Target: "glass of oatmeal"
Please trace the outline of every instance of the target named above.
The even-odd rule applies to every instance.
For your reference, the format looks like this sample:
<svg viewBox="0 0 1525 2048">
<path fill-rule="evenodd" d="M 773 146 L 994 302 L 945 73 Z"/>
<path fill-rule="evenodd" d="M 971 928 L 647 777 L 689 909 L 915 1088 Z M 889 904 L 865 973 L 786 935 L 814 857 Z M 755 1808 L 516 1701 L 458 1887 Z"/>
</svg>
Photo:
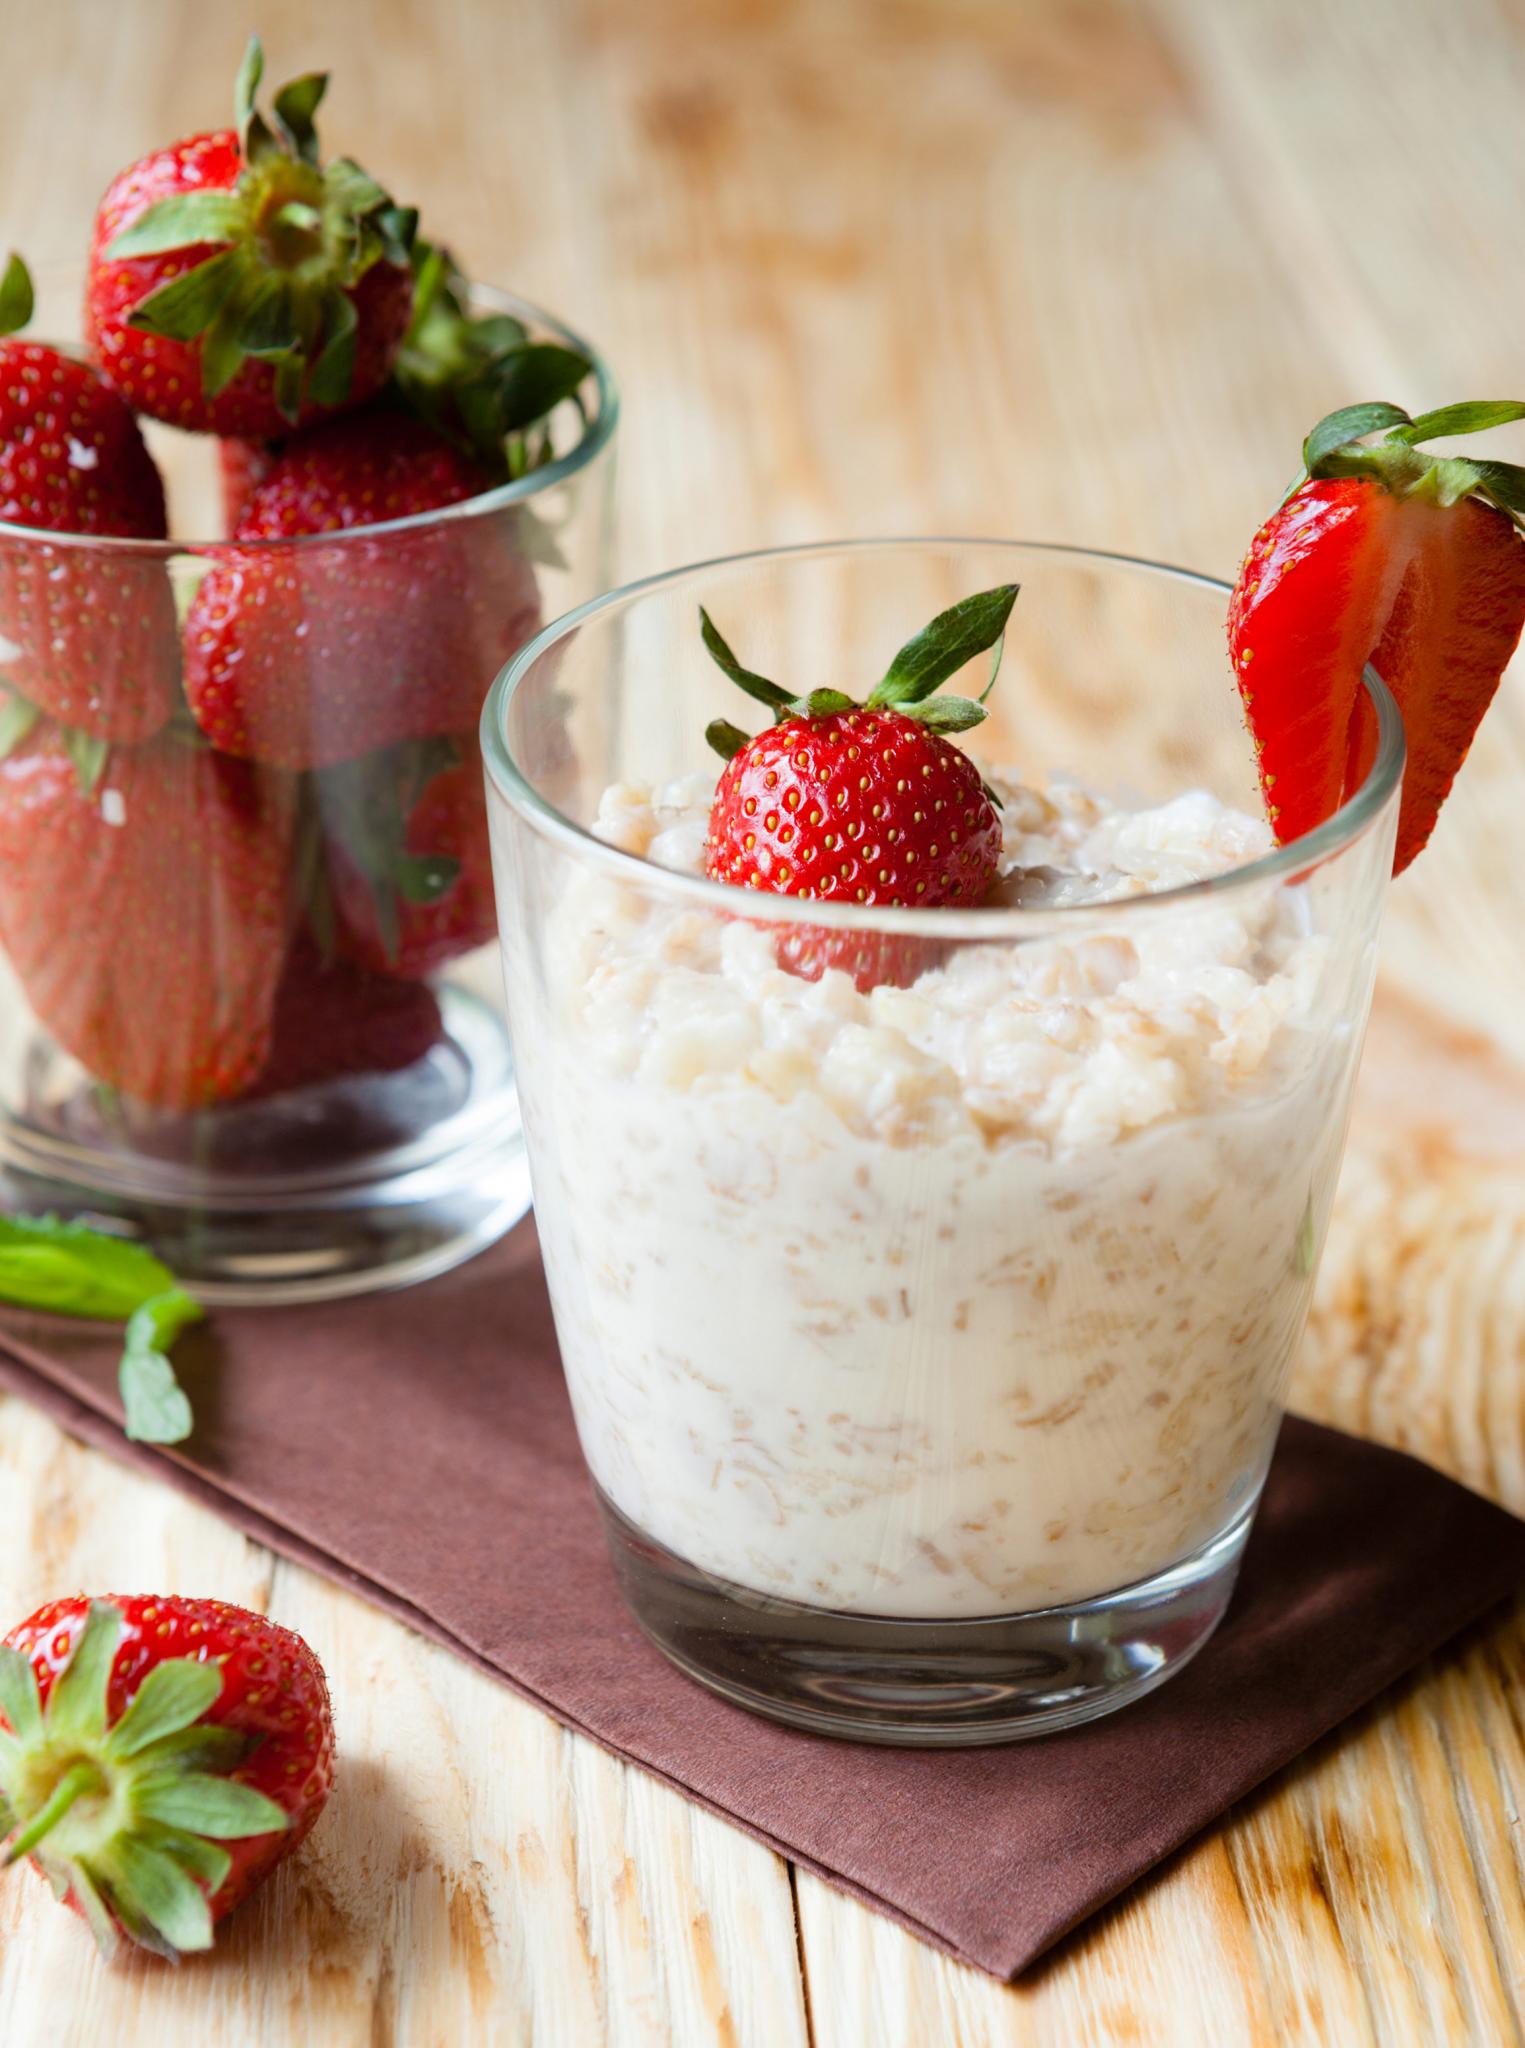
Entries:
<svg viewBox="0 0 1525 2048">
<path fill-rule="evenodd" d="M 682 1669 L 744 1706 L 825 1733 L 904 1744 L 977 1744 L 1065 1728 L 1136 1700 L 1192 1657 L 1225 1612 L 1271 1454 L 1327 1222 L 1369 1002 L 1404 752 L 1397 709 L 1370 671 L 1377 760 L 1360 792 L 1312 835 L 1275 849 L 1224 645 L 1226 585 L 1153 565 L 1056 547 L 936 540 L 791 549 L 688 568 L 600 598 L 541 632 L 494 686 L 482 725 L 510 1015 L 543 1252 L 573 1406 L 624 1593 L 644 1630 Z M 709 809 L 720 765 L 704 740 L 708 721 L 768 722 L 717 670 L 699 636 L 701 604 L 747 665 L 790 687 L 865 693 L 904 638 L 955 600 L 1007 582 L 1020 585 L 987 722 L 962 738 L 1001 803 L 1001 876 L 971 909 L 882 908 L 726 887 L 703 872 Z M 986 661 L 948 687 L 977 696 Z"/>
</svg>

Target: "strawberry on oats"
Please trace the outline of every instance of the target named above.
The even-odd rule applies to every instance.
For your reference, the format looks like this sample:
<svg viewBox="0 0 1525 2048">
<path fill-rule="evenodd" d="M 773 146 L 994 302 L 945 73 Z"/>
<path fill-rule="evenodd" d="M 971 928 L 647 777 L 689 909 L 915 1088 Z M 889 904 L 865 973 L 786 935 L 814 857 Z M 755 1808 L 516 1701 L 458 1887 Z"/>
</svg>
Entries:
<svg viewBox="0 0 1525 2048">
<path fill-rule="evenodd" d="M 862 705 L 833 687 L 797 695 L 741 666 L 705 612 L 701 618 L 706 647 L 731 681 L 773 712 L 775 724 L 750 738 L 726 720 L 713 721 L 706 736 L 727 763 L 715 792 L 705 853 L 706 871 L 716 881 L 821 901 L 924 908 L 977 904 L 996 880 L 1002 837 L 999 816 L 974 763 L 943 735 L 970 729 L 986 717 L 981 701 L 933 693 L 974 655 L 1000 645 L 1018 588 L 1008 584 L 966 599 L 942 613 L 902 648 Z M 781 942 L 781 961 L 808 980 L 841 966 L 865 989 L 881 982 L 907 982 L 928 963 L 922 943 L 882 935 L 812 930 L 787 934 Z"/>
</svg>

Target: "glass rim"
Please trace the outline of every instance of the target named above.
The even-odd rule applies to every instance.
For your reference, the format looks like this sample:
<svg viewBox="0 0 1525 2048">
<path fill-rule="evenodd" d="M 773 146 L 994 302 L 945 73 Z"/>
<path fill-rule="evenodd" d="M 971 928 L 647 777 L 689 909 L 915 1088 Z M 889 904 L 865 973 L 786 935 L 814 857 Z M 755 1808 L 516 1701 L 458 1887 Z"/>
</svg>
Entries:
<svg viewBox="0 0 1525 2048">
<path fill-rule="evenodd" d="M 1377 720 L 1377 752 L 1361 787 L 1313 831 L 1217 874 L 1142 895 L 1086 903 L 955 909 L 850 904 L 748 889 L 660 865 L 602 840 L 560 810 L 534 786 L 511 755 L 506 736 L 506 714 L 515 692 L 544 654 L 585 625 L 641 599 L 711 573 L 782 561 L 912 550 L 919 552 L 970 550 L 1046 555 L 1079 566 L 1118 568 L 1164 579 L 1228 599 L 1234 587 L 1217 577 L 1128 554 L 1061 543 L 961 536 L 906 536 L 794 544 L 717 556 L 640 578 L 594 597 L 550 622 L 510 659 L 489 689 L 479 726 L 485 765 L 496 791 L 534 830 L 609 872 L 734 917 L 738 898 L 746 899 L 748 920 L 960 940 L 1029 936 L 1056 926 L 1142 916 L 1300 874 L 1344 851 L 1376 823 L 1399 786 L 1407 751 L 1401 713 L 1390 691 L 1369 662 L 1361 678 Z"/>
<path fill-rule="evenodd" d="M 599 403 L 575 444 L 553 460 L 522 477 L 438 509 L 370 525 L 310 534 L 242 540 L 168 537 L 161 539 L 126 536 L 84 535 L 29 526 L 0 519 L 0 542 L 25 543 L 39 547 L 165 560 L 181 555 L 206 556 L 237 547 L 241 552 L 274 554 L 359 544 L 376 538 L 440 527 L 489 516 L 547 492 L 591 464 L 613 438 L 620 411 L 619 390 L 604 355 L 564 321 L 526 298 L 496 286 L 472 283 L 470 294 L 493 310 L 511 314 L 549 338 L 588 357 Z"/>
</svg>

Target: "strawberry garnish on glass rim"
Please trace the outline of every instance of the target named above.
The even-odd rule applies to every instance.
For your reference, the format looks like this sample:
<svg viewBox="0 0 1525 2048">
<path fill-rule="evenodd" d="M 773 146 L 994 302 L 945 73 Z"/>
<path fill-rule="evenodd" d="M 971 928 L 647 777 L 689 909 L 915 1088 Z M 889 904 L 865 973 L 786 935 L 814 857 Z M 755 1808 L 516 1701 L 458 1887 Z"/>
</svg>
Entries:
<svg viewBox="0 0 1525 2048">
<path fill-rule="evenodd" d="M 705 647 L 733 683 L 773 712 L 774 724 L 752 738 L 723 718 L 710 723 L 705 737 L 726 761 L 711 808 L 704 862 L 710 878 L 735 886 L 824 901 L 931 908 L 979 903 L 997 876 L 1002 834 L 997 810 L 974 762 L 944 737 L 982 723 L 1017 585 L 1004 585 L 951 606 L 902 647 L 863 704 L 833 687 L 796 695 L 741 665 L 704 610 L 700 615 Z M 852 973 L 860 988 L 914 979 L 926 949 L 899 941 L 807 928 L 780 940 L 780 962 L 810 980 L 834 965 Z M 932 694 L 972 657 L 994 647 L 991 675 L 979 700 Z"/>
<path fill-rule="evenodd" d="M 189 429 L 272 438 L 322 413 L 371 396 L 386 379 L 408 323 L 412 294 L 410 250 L 417 215 L 397 205 L 369 174 L 347 157 L 321 163 L 313 119 L 328 82 L 324 74 L 304 75 L 276 93 L 269 123 L 254 106 L 264 63 L 259 40 L 252 37 L 236 84 L 236 130 L 188 138 L 129 167 L 107 191 L 98 214 L 87 296 L 90 336 L 107 378 L 139 409 Z"/>
<path fill-rule="evenodd" d="M 1229 650 L 1257 752 L 1268 816 L 1284 845 L 1317 827 L 1361 786 L 1375 758 L 1375 723 L 1360 677 L 1368 661 L 1388 686 L 1403 716 L 1408 752 L 1393 869 L 1399 874 L 1422 849 L 1525 624 L 1525 468 L 1491 459 L 1431 455 L 1418 444 L 1525 419 L 1525 402 L 1499 401 L 1451 405 L 1414 417 L 1384 401 L 1346 407 L 1322 420 L 1304 443 L 1304 472 L 1250 545 L 1229 607 Z"/>
</svg>

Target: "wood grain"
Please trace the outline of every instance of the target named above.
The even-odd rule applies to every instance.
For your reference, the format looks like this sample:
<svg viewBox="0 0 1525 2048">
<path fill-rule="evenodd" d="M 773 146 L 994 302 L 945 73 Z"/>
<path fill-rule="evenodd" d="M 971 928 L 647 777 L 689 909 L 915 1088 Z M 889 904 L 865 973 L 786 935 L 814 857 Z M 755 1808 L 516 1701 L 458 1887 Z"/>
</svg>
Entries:
<svg viewBox="0 0 1525 2048">
<path fill-rule="evenodd" d="M 1299 0 L 473 0 L 329 0 L 322 12 L 272 0 L 259 13 L 274 72 L 336 66 L 328 133 L 424 206 L 478 271 L 555 306 L 606 344 L 627 389 L 620 499 L 625 569 L 828 532 L 989 531 L 1128 548 L 1227 574 L 1318 413 L 1358 395 L 1422 405 L 1516 386 L 1525 285 L 1511 259 L 1525 174 L 1525 30 L 1504 0 L 1401 0 L 1341 9 Z M 10 1541 L 0 1548 L 0 1614 L 72 1585 L 208 1589 L 274 1612 L 318 1644 L 333 1676 L 344 1757 L 339 1793 L 310 1846 L 201 1963 L 106 1972 L 29 1876 L 0 1889 L 0 2039 L 244 2043 L 991 2043 L 1490 2043 L 1525 2039 L 1519 1979 L 1525 1952 L 1525 1622 L 1497 1619 L 1326 1745 L 1012 1989 L 961 1968 L 551 1723 L 442 1653 L 8 1403 L 0 1411 Z M 1525 703 L 1511 680 L 1428 854 L 1395 891 L 1385 941 L 1388 981 L 1297 1397 L 1309 1411 L 1413 1449 L 1525 1512 L 1525 1084 L 1494 1046 L 1524 1057 Z M 169 135 L 222 119 L 247 15 L 203 0 L 2 0 L 12 90 L 0 142 L 7 237 L 42 262 L 75 259 L 92 199 L 118 165 Z"/>
</svg>

